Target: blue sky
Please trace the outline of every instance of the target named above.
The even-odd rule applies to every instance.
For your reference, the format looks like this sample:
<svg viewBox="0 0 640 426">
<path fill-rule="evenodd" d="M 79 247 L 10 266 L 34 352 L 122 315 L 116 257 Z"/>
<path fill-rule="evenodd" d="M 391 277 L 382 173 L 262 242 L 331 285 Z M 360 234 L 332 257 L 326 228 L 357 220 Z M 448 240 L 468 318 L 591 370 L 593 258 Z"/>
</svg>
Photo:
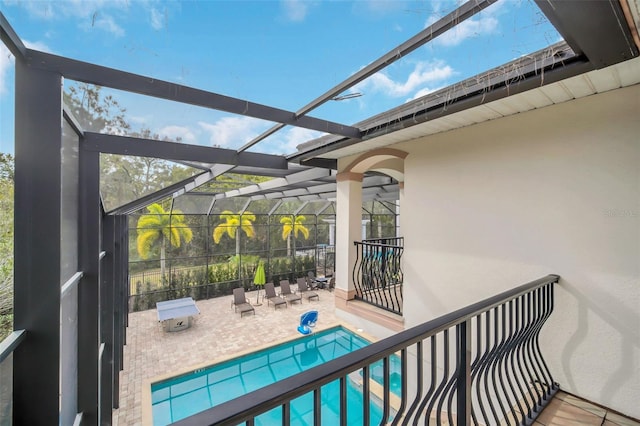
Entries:
<svg viewBox="0 0 640 426">
<path fill-rule="evenodd" d="M 323 1 L 198 1 L 110 0 L 28 1 L 0 0 L 0 9 L 27 46 L 52 53 L 294 111 L 298 109 L 460 5 L 459 1 L 444 0 L 412 1 L 393 0 Z M 363 94 L 358 98 L 330 102 L 314 111 L 310 115 L 347 124 L 351 124 L 556 42 L 561 38 L 530 0 L 501 0 L 470 20 L 361 83 L 353 90 Z M 135 130 L 146 128 L 164 137 L 180 137 L 187 143 L 238 148 L 274 123 L 103 89 L 104 93 L 112 94 L 127 110 L 127 118 Z M 13 152 L 13 60 L 4 46 L 0 45 L 0 152 Z M 297 145 L 322 134 L 304 129 L 287 128 L 252 148 L 259 152 L 291 154 Z"/>
</svg>

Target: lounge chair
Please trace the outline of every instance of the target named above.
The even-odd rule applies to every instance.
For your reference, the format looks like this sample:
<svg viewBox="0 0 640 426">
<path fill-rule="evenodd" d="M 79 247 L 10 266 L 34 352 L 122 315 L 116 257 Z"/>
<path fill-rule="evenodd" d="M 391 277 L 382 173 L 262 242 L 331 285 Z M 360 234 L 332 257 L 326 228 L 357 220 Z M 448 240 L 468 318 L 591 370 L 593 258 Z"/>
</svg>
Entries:
<svg viewBox="0 0 640 426">
<path fill-rule="evenodd" d="M 290 304 L 297 301 L 302 302 L 301 296 L 296 294 L 292 292 L 290 288 L 290 284 L 288 280 L 281 280 L 280 283 L 280 288 L 281 290 L 280 295 L 284 297 L 286 301 Z"/>
<path fill-rule="evenodd" d="M 331 293 L 335 287 L 335 277 L 331 277 L 328 283 L 327 290 L 329 290 Z"/>
<path fill-rule="evenodd" d="M 234 297 L 232 301 L 232 305 L 236 312 L 240 311 L 241 317 L 246 313 L 253 313 L 255 316 L 255 311 L 253 306 L 249 302 L 245 295 L 244 288 L 240 287 L 233 290 L 233 295 Z"/>
<path fill-rule="evenodd" d="M 266 297 L 269 303 L 274 303 L 274 309 L 277 309 L 278 306 L 284 305 L 284 307 L 287 307 L 287 303 L 284 299 L 276 295 L 274 284 L 271 282 L 265 284 L 264 288 L 265 288 Z"/>
<path fill-rule="evenodd" d="M 301 315 L 300 325 L 296 328 L 301 334 L 306 335 L 310 334 L 313 332 L 312 328 L 315 327 L 318 317 L 318 311 L 314 310 L 312 311 L 308 311 Z"/>
<path fill-rule="evenodd" d="M 310 290 L 307 286 L 306 279 L 304 278 L 298 278 L 297 281 L 298 286 L 298 290 L 301 296 L 306 297 L 308 301 L 309 300 L 314 299 L 319 300 L 319 295 L 315 292 Z"/>
</svg>

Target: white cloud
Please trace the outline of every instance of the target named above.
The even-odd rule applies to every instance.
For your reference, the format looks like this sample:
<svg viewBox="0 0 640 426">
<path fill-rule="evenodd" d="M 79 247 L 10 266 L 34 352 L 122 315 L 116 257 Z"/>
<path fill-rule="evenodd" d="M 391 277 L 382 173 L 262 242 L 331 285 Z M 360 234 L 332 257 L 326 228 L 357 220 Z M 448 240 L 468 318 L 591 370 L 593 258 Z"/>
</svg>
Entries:
<svg viewBox="0 0 640 426">
<path fill-rule="evenodd" d="M 453 69 L 448 65 L 441 61 L 427 62 L 422 61 L 415 64 L 413 71 L 409 74 L 405 81 L 395 81 L 386 73 L 382 71 L 375 74 L 357 86 L 357 91 L 366 92 L 368 91 L 379 92 L 389 96 L 396 97 L 405 96 L 417 90 L 424 90 L 425 85 L 431 83 L 445 80 L 451 77 L 454 73 Z"/>
<path fill-rule="evenodd" d="M 95 28 L 105 31 L 117 37 L 125 36 L 124 30 L 111 15 L 105 14 L 105 11 L 115 11 L 118 16 L 130 8 L 130 0 L 94 0 L 90 1 L 82 0 L 66 0 L 64 1 L 19 1 L 14 3 L 24 8 L 32 18 L 43 20 L 50 20 L 75 18 L 80 21 L 80 28 L 87 30 Z"/>
<path fill-rule="evenodd" d="M 299 22 L 303 21 L 306 17 L 308 12 L 308 3 L 302 0 L 282 0 L 281 4 L 286 16 L 290 21 Z"/>
<path fill-rule="evenodd" d="M 91 18 L 96 12 L 107 9 L 112 9 L 125 10 L 130 7 L 129 0 L 93 0 L 89 1 L 83 0 L 66 0 L 62 1 L 14 1 L 9 3 L 17 4 L 25 9 L 30 15 L 33 18 L 48 20 L 71 17 L 82 18 Z"/>
<path fill-rule="evenodd" d="M 269 123 L 264 121 L 249 117 L 223 117 L 214 123 L 198 122 L 201 128 L 210 134 L 210 143 L 215 146 L 219 146 L 225 148 L 238 148 L 240 147 L 269 127 Z"/>
<path fill-rule="evenodd" d="M 6 81 L 8 72 L 13 65 L 14 58 L 10 51 L 6 47 L 3 43 L 0 43 L 0 95 L 4 95 L 6 92 Z"/>
<path fill-rule="evenodd" d="M 275 136 L 281 136 L 278 140 L 271 142 L 265 139 L 265 142 L 258 145 L 260 152 L 264 152 L 272 154 L 290 154 L 297 151 L 297 146 L 305 142 L 321 137 L 324 133 L 304 128 L 293 127 L 276 134 Z"/>
<path fill-rule="evenodd" d="M 179 138 L 185 143 L 192 144 L 196 142 L 196 136 L 192 130 L 189 127 L 172 125 L 163 128 L 158 131 L 159 136 L 163 139 L 166 138 L 173 141 Z"/>
<path fill-rule="evenodd" d="M 427 87 L 421 89 L 417 92 L 410 98 L 405 101 L 408 102 L 429 94 L 441 89 L 442 88 L 446 86 L 437 86 L 439 87 L 435 87 L 431 88 Z"/>
<path fill-rule="evenodd" d="M 27 48 L 44 52 L 48 53 L 52 53 L 52 50 L 44 43 L 39 41 L 33 42 L 27 40 L 23 40 L 23 42 Z"/>
<path fill-rule="evenodd" d="M 118 25 L 112 17 L 108 15 L 103 15 L 96 12 L 92 18 L 91 27 L 97 28 L 105 31 L 117 37 L 121 37 L 125 35 L 124 29 Z M 85 26 L 83 27 L 86 29 L 89 27 Z"/>
<path fill-rule="evenodd" d="M 161 30 L 164 26 L 164 15 L 156 9 L 152 8 L 150 12 L 151 14 L 151 26 L 156 30 Z"/>
<path fill-rule="evenodd" d="M 498 26 L 498 20 L 492 16 L 486 16 L 484 17 L 468 19 L 457 25 L 443 34 L 436 38 L 433 42 L 440 45 L 450 47 L 459 45 L 466 39 L 495 32 Z"/>
<path fill-rule="evenodd" d="M 150 116 L 146 116 L 128 115 L 127 119 L 131 122 L 130 123 L 138 125 L 145 125 L 149 122 Z"/>
</svg>

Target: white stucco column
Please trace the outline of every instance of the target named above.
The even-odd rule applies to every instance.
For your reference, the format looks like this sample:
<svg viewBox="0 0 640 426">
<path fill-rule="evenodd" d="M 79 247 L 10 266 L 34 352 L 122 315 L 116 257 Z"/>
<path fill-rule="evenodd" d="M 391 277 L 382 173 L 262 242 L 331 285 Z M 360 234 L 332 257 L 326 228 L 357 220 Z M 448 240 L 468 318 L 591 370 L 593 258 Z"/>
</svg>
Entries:
<svg viewBox="0 0 640 426">
<path fill-rule="evenodd" d="M 399 182 L 399 196 L 398 203 L 396 207 L 396 212 L 398 215 L 398 220 L 396 224 L 396 237 L 404 236 L 403 228 L 402 223 L 403 225 L 403 218 L 402 211 L 404 204 L 404 182 Z"/>
<path fill-rule="evenodd" d="M 336 175 L 337 186 L 336 207 L 336 287 L 335 295 L 337 305 L 353 298 L 354 292 L 353 273 L 356 257 L 356 249 L 353 241 L 361 241 L 362 233 L 362 173 L 343 172 Z"/>
</svg>

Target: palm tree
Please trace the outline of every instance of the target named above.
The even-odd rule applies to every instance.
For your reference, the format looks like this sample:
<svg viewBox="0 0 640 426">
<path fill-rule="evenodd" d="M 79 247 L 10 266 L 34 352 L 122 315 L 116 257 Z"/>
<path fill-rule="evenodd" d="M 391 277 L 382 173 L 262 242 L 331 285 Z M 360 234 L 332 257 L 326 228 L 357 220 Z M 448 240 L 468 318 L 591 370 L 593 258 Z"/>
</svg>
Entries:
<svg viewBox="0 0 640 426">
<path fill-rule="evenodd" d="M 175 247 L 180 247 L 182 242 L 189 243 L 192 238 L 192 230 L 184 223 L 184 216 L 180 210 L 174 210 L 170 215 L 160 204 L 154 203 L 147 207 L 149 214 L 145 214 L 140 217 L 137 224 L 138 231 L 137 244 L 137 249 L 141 258 L 146 259 L 149 257 L 154 247 L 159 244 L 160 250 L 161 277 L 164 277 L 165 271 L 166 243 L 167 239 L 171 245 Z"/>
<path fill-rule="evenodd" d="M 281 218 L 279 222 L 283 225 L 282 232 L 282 236 L 283 240 L 287 240 L 287 255 L 290 256 L 291 254 L 291 236 L 293 233 L 294 239 L 293 245 L 295 250 L 295 238 L 297 238 L 300 232 L 304 238 L 304 239 L 308 239 L 309 235 L 309 230 L 304 225 L 306 218 L 304 215 L 296 215 L 294 216 L 286 216 Z"/>
<path fill-rule="evenodd" d="M 235 238 L 236 242 L 236 255 L 239 255 L 240 251 L 240 234 L 237 230 L 241 230 L 250 238 L 254 237 L 255 233 L 253 223 L 256 219 L 255 215 L 247 211 L 243 213 L 234 213 L 231 211 L 226 210 L 221 213 L 220 218 L 223 222 L 217 225 L 213 232 L 213 238 L 215 243 L 218 244 L 225 233 L 231 238 Z"/>
</svg>

